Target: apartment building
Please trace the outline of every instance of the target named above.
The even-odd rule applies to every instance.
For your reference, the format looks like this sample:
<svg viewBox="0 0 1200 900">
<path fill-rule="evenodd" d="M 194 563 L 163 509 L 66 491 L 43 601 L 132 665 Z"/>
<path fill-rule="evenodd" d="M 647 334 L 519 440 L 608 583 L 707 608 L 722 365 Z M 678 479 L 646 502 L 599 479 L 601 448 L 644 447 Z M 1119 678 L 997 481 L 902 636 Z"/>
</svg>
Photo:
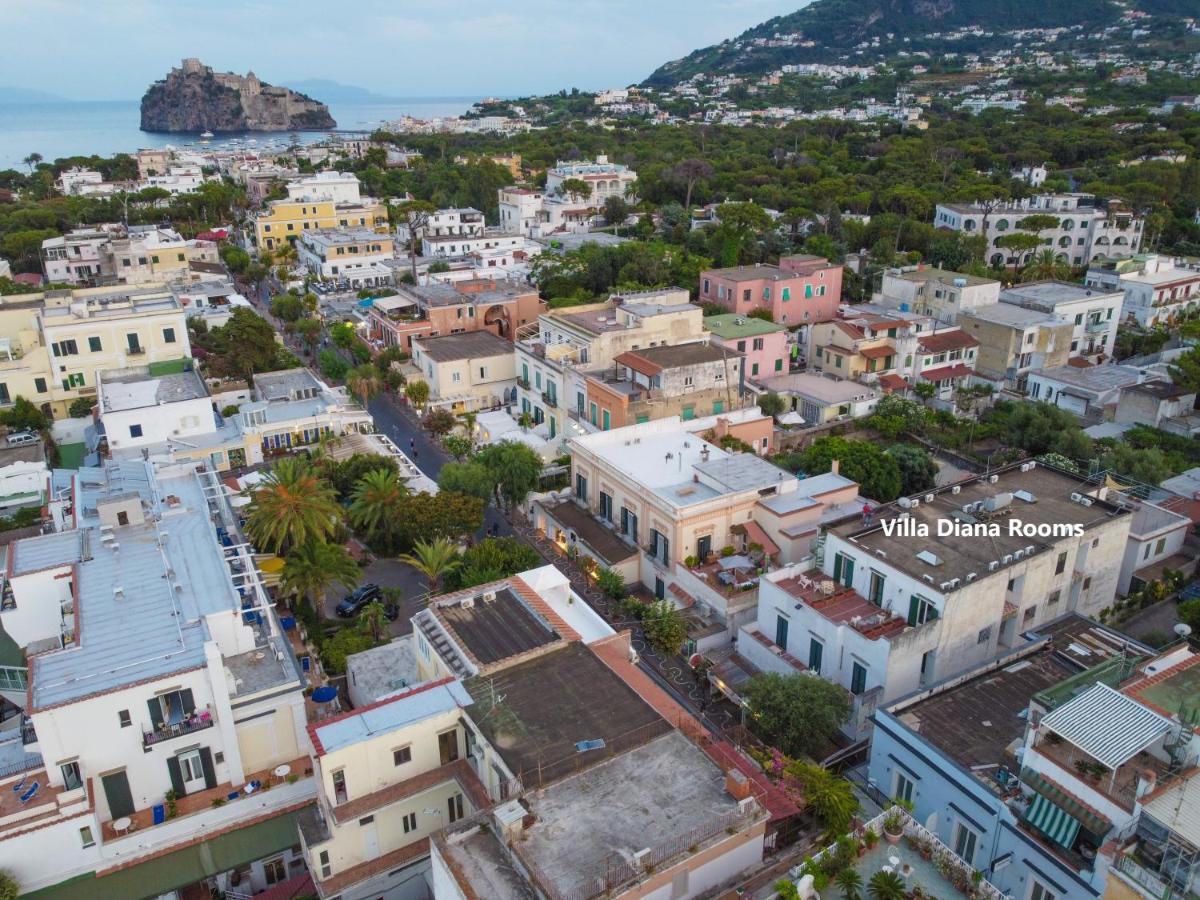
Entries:
<svg viewBox="0 0 1200 900">
<path fill-rule="evenodd" d="M 997 303 L 979 307 L 969 313 L 964 313 L 959 322 L 962 328 L 979 342 L 975 368 L 977 377 L 999 390 L 1009 390 L 1024 393 L 1027 389 L 1030 373 L 1035 370 L 1065 366 L 1070 357 L 1075 325 L 1048 313 L 1007 303 Z"/>
<path fill-rule="evenodd" d="M 1095 195 L 1077 193 L 1073 194 L 1045 194 L 1013 201 L 990 201 L 986 203 L 957 203 L 937 204 L 933 227 L 983 236 L 987 243 L 986 257 L 992 266 L 1021 267 L 1027 265 L 1037 251 L 1028 251 L 1018 258 L 998 243 L 1008 234 L 1020 232 L 1035 234 L 1020 225 L 1027 217 L 1048 215 L 1057 219 L 1057 227 L 1035 232 L 1046 247 L 1052 248 L 1060 259 L 1076 268 L 1087 266 L 1095 259 L 1129 257 L 1138 252 L 1142 241 L 1143 218 L 1131 212 L 1120 200 L 1098 201 Z"/>
<path fill-rule="evenodd" d="M 37 405 L 44 412 L 53 414 L 50 389 L 54 379 L 49 349 L 42 340 L 41 325 L 42 300 L 34 295 L 11 295 L 0 298 L 0 406 L 12 403 L 18 397 L 24 397 Z"/>
<path fill-rule="evenodd" d="M 782 654 L 789 654 L 801 667 L 842 684 L 854 695 L 855 713 L 846 730 L 861 735 L 877 705 L 978 668 L 1018 647 L 1021 634 L 1071 611 L 1093 616 L 1115 599 L 1130 528 L 1129 508 L 1108 498 L 1108 489 L 1030 461 L 868 511 L 828 529 L 815 557 L 764 575 L 759 585 L 758 632 L 772 641 L 739 638 L 739 647 L 752 664 L 778 672 Z"/>
<path fill-rule="evenodd" d="M 378 285 L 390 284 L 393 271 L 382 263 L 395 257 L 393 237 L 367 228 L 357 227 L 346 229 L 323 229 L 307 231 L 300 236 L 297 246 L 299 262 L 314 276 L 322 280 L 347 281 L 354 287 L 372 287 Z"/>
<path fill-rule="evenodd" d="M 874 302 L 883 307 L 930 317 L 943 324 L 954 324 L 961 313 L 999 302 L 1001 283 L 996 280 L 942 270 L 934 267 L 919 266 L 890 269 L 883 273 L 881 290 Z"/>
<path fill-rule="evenodd" d="M 362 199 L 360 183 L 356 175 L 347 172 L 329 171 L 322 171 L 306 177 L 290 180 L 286 187 L 288 198 L 293 201 L 328 201 L 338 204 L 359 203 Z"/>
<path fill-rule="evenodd" d="M 414 339 L 479 331 L 486 331 L 511 341 L 518 329 L 535 322 L 546 307 L 536 291 L 522 282 L 492 277 L 481 277 L 451 282 L 440 282 L 421 285 L 398 285 L 398 295 L 375 301 L 368 315 L 372 339 L 411 352 Z"/>
<path fill-rule="evenodd" d="M 164 149 L 141 149 L 137 151 L 136 156 L 138 167 L 138 179 L 145 178 L 165 172 L 172 157 L 172 151 Z"/>
<path fill-rule="evenodd" d="M 49 473 L 44 442 L 39 438 L 33 442 L 9 441 L 6 434 L 0 441 L 0 514 L 7 515 L 22 507 L 41 507 L 48 499 Z"/>
<path fill-rule="evenodd" d="M 591 208 L 598 209 L 603 207 L 606 199 L 611 196 L 625 199 L 631 197 L 636 189 L 637 173 L 624 164 L 610 162 L 607 155 L 597 155 L 593 161 L 560 161 L 547 170 L 545 192 L 549 195 L 568 196 L 563 184 L 570 180 L 581 180 L 590 187 L 590 194 L 582 198 Z"/>
<path fill-rule="evenodd" d="M 517 330 L 515 344 L 518 379 L 518 403 L 522 412 L 528 412 L 537 429 L 548 440 L 563 439 L 570 435 L 587 433 L 591 426 L 587 396 L 587 373 L 608 367 L 622 352 L 696 342 L 708 337 L 703 324 L 703 312 L 690 302 L 687 290 L 676 288 L 616 295 L 607 302 L 544 312 L 535 321 Z"/>
<path fill-rule="evenodd" d="M 84 888 L 87 896 L 142 896 L 182 889 L 197 879 L 243 869 L 268 854 L 281 861 L 295 842 L 293 816 L 314 797 L 305 727 L 304 679 L 216 475 L 187 465 L 157 467 L 139 460 L 53 474 L 51 511 L 57 531 L 11 544 L 0 625 L 29 656 L 25 714 L 14 763 L 4 774 L 5 822 L 0 829 L 0 864 L 15 874 L 25 892 L 53 887 L 56 897 Z M 198 837 L 208 848 L 198 863 L 195 846 Z M 161 863 L 188 858 L 192 865 Z"/>
<path fill-rule="evenodd" d="M 1083 368 L 1069 364 L 1046 369 L 1036 369 L 1029 372 L 1027 384 L 1028 394 L 1032 400 L 1047 402 L 1074 413 L 1090 425 L 1111 417 L 1123 390 L 1139 384 L 1145 377 L 1142 371 L 1133 366 L 1117 365 L 1094 366 Z"/>
<path fill-rule="evenodd" d="M 216 430 L 216 414 L 204 380 L 193 369 L 154 375 L 148 366 L 97 372 L 97 413 L 110 452 L 134 450 L 175 440 L 183 447 Z"/>
<path fill-rule="evenodd" d="M 1084 282 L 1091 287 L 1108 291 L 1123 291 L 1124 296 L 1119 319 L 1147 329 L 1162 324 L 1170 325 L 1200 310 L 1200 269 L 1183 261 L 1155 254 L 1139 254 L 1131 258 L 1107 262 L 1088 269 Z"/>
<path fill-rule="evenodd" d="M 516 371 L 512 343 L 487 331 L 476 331 L 467 333 L 417 338 L 412 341 L 412 360 L 429 387 L 429 404 L 450 409 L 455 412 L 492 408 L 512 401 L 516 393 Z"/>
<path fill-rule="evenodd" d="M 374 424 L 370 413 L 350 397 L 345 387 L 333 387 L 322 381 L 309 369 L 297 368 L 253 375 L 253 401 L 239 405 L 237 426 L 245 437 L 243 442 L 247 465 L 274 455 L 317 443 L 324 434 L 337 437 L 374 432 Z"/>
<path fill-rule="evenodd" d="M 637 173 L 623 164 L 610 163 L 602 154 L 593 161 L 575 162 L 559 162 L 547 171 L 546 187 L 541 190 L 516 186 L 502 188 L 498 190 L 499 227 L 504 233 L 536 238 L 585 229 L 610 196 L 628 198 L 636 189 Z M 575 180 L 584 181 L 589 187 L 589 193 L 577 195 L 566 192 L 562 184 Z"/>
<path fill-rule="evenodd" d="M 842 266 L 818 257 L 806 255 L 782 256 L 778 265 L 761 264 L 703 271 L 700 276 L 699 299 L 703 302 L 715 303 L 738 315 L 744 316 L 755 309 L 770 312 L 773 321 L 792 329 L 803 329 L 796 335 L 803 348 L 807 342 L 803 327 L 835 318 L 841 300 Z"/>
<path fill-rule="evenodd" d="M 704 326 L 711 334 L 712 343 L 728 350 L 745 355 L 745 374 L 747 378 L 767 377 L 787 373 L 790 369 L 791 344 L 787 328 L 755 317 L 745 317 L 734 314 L 705 316 Z"/>
<path fill-rule="evenodd" d="M 761 392 L 774 393 L 783 397 L 799 420 L 788 419 L 789 424 L 819 425 L 840 420 L 847 420 L 865 417 L 872 413 L 883 393 L 880 389 L 862 382 L 808 373 L 794 373 L 760 380 L 756 383 Z"/>
<path fill-rule="evenodd" d="M 1001 302 L 1052 315 L 1059 321 L 1072 324 L 1070 355 L 1096 364 L 1112 358 L 1123 299 L 1122 293 L 1063 282 L 1046 281 L 1019 284 L 1004 290 L 1000 295 Z"/>
<path fill-rule="evenodd" d="M 946 681 L 927 692 L 876 709 L 867 776 L 882 792 L 912 804 L 912 816 L 1008 897 L 1093 898 L 1104 896 L 1148 896 L 1119 869 L 1137 870 L 1120 858 L 1137 861 L 1129 833 L 1112 840 L 1111 800 L 1096 804 L 1090 777 L 1073 771 L 1052 774 L 1025 749 L 1027 731 L 1044 736 L 1043 725 L 1058 715 L 1074 718 L 1083 708 L 1073 705 L 1094 690 L 1111 702 L 1113 689 L 1146 665 L 1154 652 L 1119 633 L 1078 616 L 1068 616 L 1029 633 L 1014 651 L 966 678 Z M 1115 718 L 1100 723 L 1100 732 L 1118 737 L 1129 722 Z M 1080 752 L 1056 735 L 1048 741 L 1056 752 Z"/>
<path fill-rule="evenodd" d="M 41 254 L 47 282 L 53 284 L 90 285 L 117 282 L 135 284 L 164 280 L 186 274 L 192 262 L 220 263 L 217 245 L 214 241 L 184 239 L 178 232 L 163 226 L 135 226 L 107 225 L 95 228 L 76 229 L 65 235 L 47 239 L 42 242 Z"/>
<path fill-rule="evenodd" d="M 43 270 L 47 283 L 54 284 L 88 285 L 112 279 L 116 274 L 112 267 L 112 258 L 103 254 L 102 249 L 112 238 L 122 233 L 119 225 L 105 225 L 74 229 L 64 235 L 43 240 L 40 252 Z"/>
<path fill-rule="evenodd" d="M 285 241 L 295 243 L 303 232 L 313 230 L 363 228 L 384 235 L 390 233 L 386 206 L 374 199 L 362 197 L 357 177 L 350 173 L 322 172 L 314 176 L 291 183 L 287 186 L 289 198 L 269 202 L 266 209 L 255 214 L 252 220 L 254 241 L 261 252 L 280 249 Z"/>
<path fill-rule="evenodd" d="M 615 357 L 610 368 L 591 372 L 586 379 L 586 419 L 593 427 L 605 430 L 677 415 L 684 421 L 740 409 L 747 403 L 744 382 L 744 355 L 704 341 L 684 344 L 626 351 Z M 756 448 L 756 452 L 765 452 L 765 448 Z"/>
</svg>

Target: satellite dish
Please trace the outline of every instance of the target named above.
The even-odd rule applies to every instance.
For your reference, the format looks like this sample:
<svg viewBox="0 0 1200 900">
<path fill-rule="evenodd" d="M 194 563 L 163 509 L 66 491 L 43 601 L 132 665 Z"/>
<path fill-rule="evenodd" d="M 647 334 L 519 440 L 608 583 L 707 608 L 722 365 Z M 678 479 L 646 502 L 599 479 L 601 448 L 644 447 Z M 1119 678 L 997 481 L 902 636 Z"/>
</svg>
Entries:
<svg viewBox="0 0 1200 900">
<path fill-rule="evenodd" d="M 1176 635 L 1181 638 L 1188 638 L 1192 633 L 1192 628 L 1185 623 L 1180 623 L 1175 625 L 1173 630 Z"/>
</svg>

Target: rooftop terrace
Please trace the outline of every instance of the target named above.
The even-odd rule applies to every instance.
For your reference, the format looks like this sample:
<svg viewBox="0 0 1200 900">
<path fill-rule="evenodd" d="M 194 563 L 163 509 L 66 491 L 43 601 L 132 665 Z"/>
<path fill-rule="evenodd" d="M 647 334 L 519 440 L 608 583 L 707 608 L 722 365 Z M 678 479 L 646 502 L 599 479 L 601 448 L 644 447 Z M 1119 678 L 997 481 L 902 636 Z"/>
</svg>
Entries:
<svg viewBox="0 0 1200 900">
<path fill-rule="evenodd" d="M 152 375 L 146 367 L 131 368 L 100 373 L 99 388 L 102 412 L 118 412 L 156 406 L 166 403 L 187 401 L 207 397 L 208 393 L 203 380 L 197 372 L 190 370 L 172 374 Z"/>
</svg>

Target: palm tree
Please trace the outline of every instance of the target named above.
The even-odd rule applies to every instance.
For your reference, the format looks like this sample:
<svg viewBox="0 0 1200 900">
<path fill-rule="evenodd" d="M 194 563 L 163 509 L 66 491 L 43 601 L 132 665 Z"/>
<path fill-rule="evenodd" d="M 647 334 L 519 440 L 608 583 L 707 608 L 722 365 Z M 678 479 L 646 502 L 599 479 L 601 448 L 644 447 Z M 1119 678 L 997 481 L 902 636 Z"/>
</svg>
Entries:
<svg viewBox="0 0 1200 900">
<path fill-rule="evenodd" d="M 346 375 L 346 385 L 349 390 L 365 407 L 373 397 L 377 395 L 382 389 L 382 380 L 378 369 L 370 363 L 365 363 L 354 368 Z"/>
<path fill-rule="evenodd" d="M 848 866 L 836 875 L 835 881 L 842 893 L 844 900 L 860 900 L 863 880 L 860 874 L 852 867 Z"/>
<path fill-rule="evenodd" d="M 1022 271 L 1023 281 L 1057 280 L 1069 278 L 1071 274 L 1071 266 L 1059 257 L 1053 248 L 1047 247 L 1040 250 Z"/>
<path fill-rule="evenodd" d="M 295 456 L 279 460 L 267 474 L 262 484 L 252 495 L 245 531 L 260 548 L 280 555 L 293 548 L 327 540 L 334 532 L 340 520 L 342 511 L 331 488 L 318 477 L 307 460 Z"/>
<path fill-rule="evenodd" d="M 904 881 L 896 872 L 879 871 L 872 876 L 868 884 L 868 893 L 872 900 L 904 900 L 907 894 L 906 886 Z"/>
<path fill-rule="evenodd" d="M 43 156 L 39 153 L 34 152 L 24 157 L 23 161 L 29 168 L 31 175 L 33 172 L 35 167 L 43 161 Z"/>
<path fill-rule="evenodd" d="M 470 411 L 459 413 L 459 417 L 462 421 L 465 434 L 472 442 L 472 447 L 474 442 L 476 424 L 478 412 Z"/>
<path fill-rule="evenodd" d="M 387 630 L 388 623 L 384 604 L 377 600 L 369 603 L 360 611 L 358 622 L 358 626 L 361 632 L 369 636 L 375 644 L 379 644 Z"/>
<path fill-rule="evenodd" d="M 461 564 L 457 548 L 452 542 L 445 538 L 437 538 L 431 542 L 418 541 L 414 543 L 413 553 L 400 555 L 399 559 L 415 568 L 427 578 L 431 594 L 438 594 L 442 576 L 458 568 Z"/>
<path fill-rule="evenodd" d="M 360 574 L 358 566 L 343 546 L 319 540 L 313 540 L 298 546 L 285 558 L 281 581 L 282 590 L 288 595 L 305 598 L 319 610 L 323 609 L 323 601 L 329 588 L 337 583 L 348 588 L 357 582 Z"/>
<path fill-rule="evenodd" d="M 389 546 L 402 519 L 402 506 L 408 491 L 396 472 L 383 469 L 376 469 L 367 472 L 356 484 L 351 495 L 349 515 L 351 523 L 355 528 L 364 531 L 370 540 L 378 539 Z"/>
</svg>

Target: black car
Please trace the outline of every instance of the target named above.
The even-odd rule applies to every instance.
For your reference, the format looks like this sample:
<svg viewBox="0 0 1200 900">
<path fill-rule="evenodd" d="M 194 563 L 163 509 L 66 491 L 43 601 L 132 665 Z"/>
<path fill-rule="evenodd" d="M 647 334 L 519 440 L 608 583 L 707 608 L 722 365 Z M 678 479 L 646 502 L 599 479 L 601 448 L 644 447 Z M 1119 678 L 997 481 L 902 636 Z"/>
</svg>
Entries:
<svg viewBox="0 0 1200 900">
<path fill-rule="evenodd" d="M 347 618 L 356 615 L 365 606 L 381 597 L 381 592 L 379 586 L 375 584 L 364 584 L 339 602 L 335 611 L 338 616 Z"/>
</svg>

